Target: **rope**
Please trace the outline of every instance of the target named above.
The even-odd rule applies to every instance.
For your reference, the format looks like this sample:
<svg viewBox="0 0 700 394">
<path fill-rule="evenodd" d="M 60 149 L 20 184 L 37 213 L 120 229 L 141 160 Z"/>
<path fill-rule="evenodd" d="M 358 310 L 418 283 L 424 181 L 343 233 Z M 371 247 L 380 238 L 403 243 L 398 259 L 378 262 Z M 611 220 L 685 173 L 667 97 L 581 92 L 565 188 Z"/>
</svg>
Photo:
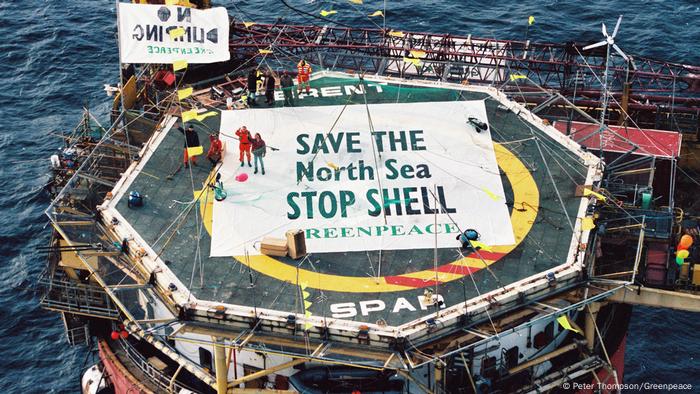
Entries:
<svg viewBox="0 0 700 394">
<path fill-rule="evenodd" d="M 377 154 L 381 159 L 381 152 L 377 153 L 376 144 L 374 136 L 374 132 L 375 132 L 372 119 L 367 100 L 367 95 L 368 89 L 363 77 L 360 77 L 360 82 L 361 80 L 363 91 L 364 89 L 363 97 L 368 120 L 370 131 L 370 139 L 372 143 L 372 150 L 375 167 L 377 170 L 377 181 L 379 190 L 382 190 L 381 179 L 381 175 L 380 168 L 377 158 Z M 382 209 L 385 224 L 387 224 L 386 212 Z M 382 205 L 385 206 L 384 196 L 384 192 L 381 193 Z M 379 262 L 380 272 L 381 270 L 381 257 Z"/>
<path fill-rule="evenodd" d="M 484 268 L 493 276 L 496 281 L 498 286 L 501 287 L 503 286 L 501 282 L 497 276 L 491 271 L 488 265 L 477 249 L 472 245 L 470 240 L 467 239 L 470 247 L 474 250 L 476 254 L 484 265 Z M 457 228 L 460 234 L 464 234 L 460 227 L 453 219 L 447 210 L 437 198 L 434 193 L 430 191 L 435 200 L 439 202 L 442 209 L 449 219 Z"/>
<path fill-rule="evenodd" d="M 700 182 L 694 178 L 679 166 L 676 167 L 676 168 L 681 171 L 682 174 L 687 175 L 685 176 L 689 178 L 688 179 L 697 185 L 700 186 Z"/>
<path fill-rule="evenodd" d="M 578 183 L 569 173 L 555 156 L 557 156 L 556 152 L 555 152 L 551 150 L 545 145 L 543 145 L 548 152 L 552 157 L 551 157 L 554 161 L 559 167 L 562 171 L 569 179 L 574 185 L 577 185 Z M 577 172 L 578 176 L 582 176 L 583 175 Z M 585 179 L 585 176 L 582 177 Z"/>
<path fill-rule="evenodd" d="M 497 330 L 490 314 L 488 310 L 488 308 L 484 308 L 485 311 L 487 315 L 487 317 L 492 327 L 492 328 L 496 334 L 496 339 L 500 345 L 500 341 L 498 337 L 498 330 Z M 469 276 L 473 284 L 479 298 L 482 297 L 481 293 L 473 277 L 471 274 L 467 276 Z M 462 258 L 466 258 L 463 254 L 461 250 L 457 249 Z M 471 246 L 471 241 L 470 244 Z M 500 287 L 500 282 L 499 285 Z"/>
<path fill-rule="evenodd" d="M 194 259 L 192 274 L 190 280 L 190 284 L 189 288 L 192 289 L 192 281 L 197 261 L 199 259 L 200 267 L 201 272 L 201 260 L 199 252 L 200 248 L 201 230 L 200 226 L 197 229 L 197 244 Z M 194 160 L 190 166 L 191 158 L 188 153 L 186 164 L 188 169 L 190 179 L 191 187 L 192 194 L 195 195 L 194 179 L 192 171 L 192 167 L 194 164 Z M 200 223 L 199 209 L 195 209 L 195 226 Z M 187 138 L 186 133 L 183 133 L 183 138 L 185 142 L 185 146 L 188 147 L 187 142 Z M 190 296 L 192 293 L 190 290 Z M 208 193 L 208 187 L 207 190 Z"/>
<path fill-rule="evenodd" d="M 437 231 L 435 231 L 434 238 L 434 247 L 433 256 L 434 260 L 435 282 L 435 291 L 436 297 L 439 296 L 439 290 L 438 286 L 439 282 L 438 265 L 438 236 Z M 437 208 L 438 201 L 435 194 L 436 192 L 436 184 L 433 185 L 434 193 L 433 191 L 434 204 Z M 437 229 L 437 209 L 434 209 L 434 225 Z M 439 317 L 439 300 L 435 299 L 438 303 L 436 311 L 436 317 Z"/>
<path fill-rule="evenodd" d="M 574 231 L 574 226 L 569 215 L 560 193 L 547 162 L 540 146 L 538 138 L 535 141 L 538 151 L 547 171 L 548 176 L 551 182 L 558 199 L 561 205 L 562 209 L 566 216 L 568 222 L 573 233 Z"/>
<path fill-rule="evenodd" d="M 593 322 L 594 329 L 599 341 L 608 365 L 611 366 L 612 374 L 617 385 L 619 385 L 618 377 L 617 372 L 613 367 L 612 369 L 612 364 L 604 342 L 598 327 L 595 316 L 592 313 L 590 309 L 590 304 L 586 306 L 589 317 Z"/>
<path fill-rule="evenodd" d="M 199 221 L 199 225 L 197 229 L 197 245 L 195 255 L 195 263 L 193 264 L 193 268 L 190 280 L 190 289 L 192 285 L 196 264 L 198 260 L 200 267 L 200 288 L 204 286 L 204 281 L 202 265 L 201 252 L 201 237 L 202 229 L 204 222 L 204 217 L 208 208 L 207 202 L 209 198 L 210 189 L 209 185 L 205 185 L 206 192 L 205 201 L 205 206 L 201 216 L 203 218 Z M 190 290 L 190 297 L 192 294 Z M 196 210 L 197 213 L 200 210 Z"/>
</svg>

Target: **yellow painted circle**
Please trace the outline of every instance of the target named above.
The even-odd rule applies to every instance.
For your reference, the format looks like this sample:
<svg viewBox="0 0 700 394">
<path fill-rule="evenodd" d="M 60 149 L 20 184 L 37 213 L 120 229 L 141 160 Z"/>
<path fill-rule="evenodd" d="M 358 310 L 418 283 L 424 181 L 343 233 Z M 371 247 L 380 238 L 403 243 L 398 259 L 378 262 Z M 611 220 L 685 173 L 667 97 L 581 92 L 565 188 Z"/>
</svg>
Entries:
<svg viewBox="0 0 700 394">
<path fill-rule="evenodd" d="M 249 264 L 252 269 L 281 281 L 304 284 L 312 288 L 328 291 L 352 293 L 369 293 L 402 291 L 431 286 L 435 280 L 441 283 L 453 281 L 491 265 L 512 251 L 522 242 L 533 226 L 539 207 L 539 191 L 535 181 L 530 172 L 514 154 L 498 143 L 494 143 L 494 149 L 499 167 L 504 171 L 512 188 L 515 201 L 531 208 L 523 210 L 512 209 L 511 220 L 515 241 L 513 245 L 493 246 L 491 253 L 483 253 L 481 257 L 492 256 L 487 258 L 466 257 L 441 266 L 436 273 L 433 268 L 401 275 L 380 277 L 355 277 L 321 273 L 297 268 L 266 255 L 244 256 L 233 256 L 243 264 Z M 213 202 L 213 193 L 206 193 L 205 197 L 200 199 L 200 206 L 207 230 L 211 236 Z M 410 285 L 396 283 L 411 283 Z"/>
</svg>

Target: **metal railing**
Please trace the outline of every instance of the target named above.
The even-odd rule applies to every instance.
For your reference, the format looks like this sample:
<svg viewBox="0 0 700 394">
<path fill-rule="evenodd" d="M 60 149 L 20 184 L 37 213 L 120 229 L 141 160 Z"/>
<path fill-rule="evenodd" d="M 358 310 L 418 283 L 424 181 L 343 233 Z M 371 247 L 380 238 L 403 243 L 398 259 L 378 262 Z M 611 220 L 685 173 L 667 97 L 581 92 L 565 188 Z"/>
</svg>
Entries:
<svg viewBox="0 0 700 394">
<path fill-rule="evenodd" d="M 86 324 L 72 328 L 66 327 L 65 332 L 68 341 L 72 346 L 89 343 L 90 333 L 89 328 L 87 324 Z"/>
<path fill-rule="evenodd" d="M 192 392 L 196 393 L 197 391 L 172 379 L 174 376 L 170 376 L 156 368 L 136 349 L 131 344 L 128 340 L 118 340 L 117 342 L 120 344 L 122 349 L 131 362 L 147 377 L 149 378 L 151 382 L 167 392 L 171 392 L 178 393 L 184 390 L 188 390 Z"/>
<path fill-rule="evenodd" d="M 608 231 L 617 231 L 622 229 L 634 236 L 638 235 L 641 229 L 639 225 L 643 220 L 645 223 L 645 228 L 646 236 L 650 238 L 667 239 L 671 237 L 673 229 L 674 214 L 671 212 L 655 210 L 647 210 L 636 208 L 626 208 L 623 210 L 605 212 L 605 224 Z"/>
<path fill-rule="evenodd" d="M 39 279 L 39 285 L 44 290 L 39 304 L 46 309 L 110 319 L 119 319 L 119 313 L 106 292 L 100 287 L 76 282 L 66 278 L 62 278 L 46 274 Z"/>
</svg>

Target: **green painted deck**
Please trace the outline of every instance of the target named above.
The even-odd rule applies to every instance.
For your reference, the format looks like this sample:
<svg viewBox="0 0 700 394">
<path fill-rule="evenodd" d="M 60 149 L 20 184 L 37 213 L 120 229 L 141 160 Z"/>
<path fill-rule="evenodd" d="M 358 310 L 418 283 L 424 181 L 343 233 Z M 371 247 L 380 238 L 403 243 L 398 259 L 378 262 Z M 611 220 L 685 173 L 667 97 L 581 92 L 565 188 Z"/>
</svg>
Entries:
<svg viewBox="0 0 700 394">
<path fill-rule="evenodd" d="M 569 216 L 575 222 L 581 199 L 574 196 L 576 184 L 584 184 L 587 168 L 578 157 L 510 111 L 498 108 L 500 103 L 484 93 L 412 86 L 382 85 L 377 89 L 375 83 L 368 83 L 366 94 L 342 95 L 333 97 L 306 97 L 294 100 L 296 105 L 362 105 L 366 103 L 443 101 L 486 99 L 486 106 L 493 140 L 503 144 L 525 164 L 538 186 L 540 195 L 539 210 L 531 230 L 523 242 L 509 254 L 489 267 L 457 280 L 437 285 L 438 293 L 444 297 L 447 307 L 565 263 L 573 234 L 548 174 L 547 166 L 556 184 Z M 119 211 L 160 256 L 183 283 L 189 286 L 197 298 L 218 302 L 303 313 L 299 287 L 256 272 L 232 258 L 209 258 L 210 236 L 197 220 L 199 213 L 192 209 L 185 217 L 176 218 L 193 198 L 193 189 L 200 190 L 211 168 L 204 156 L 199 157 L 199 166 L 175 171 L 182 161 L 183 135 L 172 127 L 116 207 Z M 390 325 L 398 325 L 434 312 L 432 308 L 422 311 L 417 298 L 423 295 L 424 288 L 398 292 L 370 293 L 346 293 L 316 290 L 309 284 L 311 311 L 315 316 L 331 316 L 330 304 L 354 303 L 358 314 L 349 320 L 376 322 L 382 319 Z M 370 260 L 376 269 L 379 252 L 363 253 L 328 253 L 311 255 L 305 269 L 348 276 L 367 277 L 372 275 Z M 382 274 L 398 275 L 433 268 L 433 249 L 403 251 L 383 251 L 382 256 Z M 333 86 L 356 84 L 357 80 L 324 77 L 311 83 L 321 96 L 324 91 L 337 93 Z M 219 117 L 210 117 L 202 124 L 195 122 L 195 127 L 206 150 L 208 146 L 208 133 L 218 130 Z M 127 209 L 126 199 L 130 189 L 145 195 L 145 206 L 137 209 Z M 385 303 L 385 310 L 362 315 L 359 302 L 379 299 Z M 526 205 L 513 203 L 512 187 L 503 173 L 501 177 L 510 209 L 534 209 Z M 456 240 L 454 249 L 439 249 L 439 265 L 459 258 Z M 391 313 L 398 297 L 404 297 L 416 310 L 403 309 L 400 313 Z M 295 266 L 300 262 L 284 258 L 285 263 Z M 545 163 L 538 149 L 538 143 L 546 159 Z M 198 247 L 202 265 L 196 259 Z M 261 112 L 267 108 L 264 104 L 257 107 Z"/>
</svg>

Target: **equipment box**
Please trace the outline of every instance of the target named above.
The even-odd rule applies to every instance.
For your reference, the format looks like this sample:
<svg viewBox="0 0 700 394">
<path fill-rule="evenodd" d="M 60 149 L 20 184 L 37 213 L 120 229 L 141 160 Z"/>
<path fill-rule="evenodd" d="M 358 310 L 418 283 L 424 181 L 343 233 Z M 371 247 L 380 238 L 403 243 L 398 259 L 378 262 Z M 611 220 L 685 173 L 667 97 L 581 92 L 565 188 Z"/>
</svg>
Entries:
<svg viewBox="0 0 700 394">
<path fill-rule="evenodd" d="M 278 257 L 286 256 L 288 251 L 287 240 L 269 237 L 265 237 L 261 242 L 261 253 L 271 256 L 280 256 Z"/>
</svg>

